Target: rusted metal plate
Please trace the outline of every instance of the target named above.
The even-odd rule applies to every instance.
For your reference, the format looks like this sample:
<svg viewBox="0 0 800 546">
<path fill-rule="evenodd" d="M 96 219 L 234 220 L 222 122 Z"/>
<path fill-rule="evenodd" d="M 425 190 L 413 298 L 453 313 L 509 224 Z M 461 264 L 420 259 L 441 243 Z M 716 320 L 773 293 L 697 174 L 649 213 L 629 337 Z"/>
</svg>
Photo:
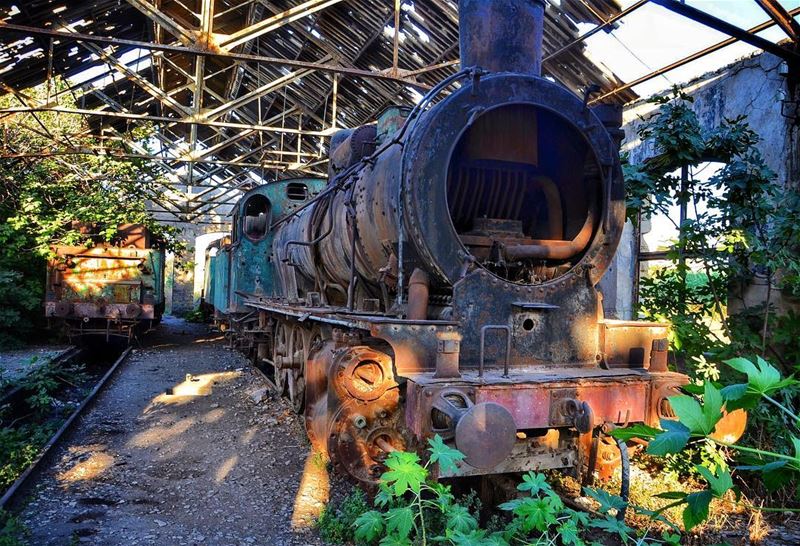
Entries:
<svg viewBox="0 0 800 546">
<path fill-rule="evenodd" d="M 600 342 L 604 362 L 610 367 L 618 367 L 649 368 L 654 340 L 666 339 L 668 334 L 668 325 L 659 323 L 650 322 L 603 320 L 600 324 Z"/>
</svg>

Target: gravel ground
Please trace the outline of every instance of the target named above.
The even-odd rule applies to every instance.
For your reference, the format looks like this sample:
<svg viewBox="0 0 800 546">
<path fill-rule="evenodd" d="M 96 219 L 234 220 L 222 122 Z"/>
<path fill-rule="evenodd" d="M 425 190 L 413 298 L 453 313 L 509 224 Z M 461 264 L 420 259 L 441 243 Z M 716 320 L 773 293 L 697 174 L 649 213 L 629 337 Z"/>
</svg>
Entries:
<svg viewBox="0 0 800 546">
<path fill-rule="evenodd" d="M 322 544 L 308 524 L 321 507 L 328 487 L 327 474 L 318 457 L 312 457 L 301 421 L 283 400 L 272 398 L 262 377 L 250 369 L 242 355 L 226 348 L 224 342 L 204 325 L 193 325 L 169 318 L 144 341 L 146 347 L 136 350 L 62 445 L 51 467 L 40 477 L 31 499 L 20 516 L 31 532 L 31 544 L 67 544 L 272 545 Z"/>
</svg>

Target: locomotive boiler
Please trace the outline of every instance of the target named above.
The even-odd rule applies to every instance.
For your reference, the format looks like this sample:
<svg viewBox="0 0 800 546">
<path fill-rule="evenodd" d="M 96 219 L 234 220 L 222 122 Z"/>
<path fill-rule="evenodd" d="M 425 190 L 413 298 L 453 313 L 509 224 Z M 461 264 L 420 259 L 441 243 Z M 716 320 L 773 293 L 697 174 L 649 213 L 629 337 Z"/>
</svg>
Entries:
<svg viewBox="0 0 800 546">
<path fill-rule="evenodd" d="M 273 285 L 261 293 L 244 296 L 244 305 L 252 310 L 253 355 L 305 416 L 310 438 L 340 467 L 364 482 L 379 478 L 387 452 L 417 449 L 437 433 L 467 456 L 453 475 L 466 476 L 543 469 L 587 469 L 618 457 L 597 439 L 601 429 L 638 421 L 654 425 L 671 414 L 667 399 L 686 377 L 667 371 L 667 328 L 662 324 L 605 320 L 596 286 L 614 255 L 624 223 L 624 186 L 619 160 L 621 110 L 608 105 L 589 107 L 584 98 L 541 76 L 544 2 L 529 0 L 459 0 L 461 71 L 434 87 L 414 109 L 390 108 L 376 123 L 337 133 L 331 139 L 328 185 L 308 203 L 270 225 L 273 236 L 269 259 Z"/>
</svg>

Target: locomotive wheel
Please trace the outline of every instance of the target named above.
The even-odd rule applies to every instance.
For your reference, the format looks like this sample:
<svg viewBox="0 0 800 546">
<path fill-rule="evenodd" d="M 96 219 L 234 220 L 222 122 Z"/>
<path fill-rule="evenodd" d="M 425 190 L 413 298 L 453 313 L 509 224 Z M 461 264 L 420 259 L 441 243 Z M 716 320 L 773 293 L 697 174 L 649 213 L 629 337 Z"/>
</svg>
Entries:
<svg viewBox="0 0 800 546">
<path fill-rule="evenodd" d="M 272 355 L 272 359 L 274 367 L 274 380 L 278 395 L 284 395 L 287 386 L 286 377 L 286 369 L 283 368 L 280 363 L 289 358 L 290 353 L 291 335 L 291 327 L 286 323 L 279 321 L 276 326 Z"/>
<path fill-rule="evenodd" d="M 307 338 L 302 327 L 294 326 L 291 331 L 289 348 L 291 357 L 292 367 L 284 370 L 289 399 L 295 412 L 299 414 L 303 413 L 305 402 L 305 382 L 304 373 L 306 358 L 308 351 L 306 345 Z"/>
</svg>

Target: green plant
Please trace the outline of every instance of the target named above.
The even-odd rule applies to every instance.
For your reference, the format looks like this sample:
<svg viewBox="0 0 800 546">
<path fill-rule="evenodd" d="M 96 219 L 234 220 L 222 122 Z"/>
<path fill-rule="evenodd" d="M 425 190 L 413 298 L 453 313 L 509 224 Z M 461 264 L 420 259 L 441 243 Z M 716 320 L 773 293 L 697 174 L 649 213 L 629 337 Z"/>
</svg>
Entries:
<svg viewBox="0 0 800 546">
<path fill-rule="evenodd" d="M 121 139 L 99 141 L 90 135 L 83 117 L 41 112 L 12 114 L 0 128 L 4 148 L 13 152 L 12 157 L 0 158 L 0 344 L 19 342 L 31 328 L 41 325 L 41 302 L 47 261 L 53 245 L 93 246 L 99 242 L 115 242 L 119 224 L 141 224 L 147 227 L 161 246 L 176 251 L 185 247 L 177 240 L 178 229 L 156 221 L 147 211 L 146 200 L 162 198 L 164 171 L 157 164 L 140 160 L 126 160 L 115 156 L 131 152 L 131 146 L 146 150 L 152 127 L 141 127 L 121 135 Z M 45 103 L 52 89 L 41 86 L 26 91 L 30 103 Z M 19 97 L 9 94 L 0 98 L 0 107 L 18 106 Z M 69 93 L 64 93 L 59 100 L 64 107 L 77 107 Z M 55 77 L 52 84 L 56 91 L 66 91 L 68 83 Z M 90 234 L 79 226 L 93 226 Z M 97 150 L 94 154 L 76 153 L 86 150 Z"/>
<path fill-rule="evenodd" d="M 344 544 L 353 542 L 355 530 L 354 524 L 359 517 L 370 509 L 365 495 L 362 490 L 354 488 L 350 494 L 342 500 L 338 508 L 334 508 L 329 504 L 320 516 L 316 525 L 322 539 L 327 543 Z"/>
<path fill-rule="evenodd" d="M 796 483 L 800 470 L 800 418 L 795 410 L 779 401 L 779 393 L 784 389 L 798 386 L 798 382 L 792 378 L 782 378 L 779 370 L 758 356 L 754 361 L 736 357 L 725 362 L 728 366 L 746 377 L 746 381 L 721 387 L 707 380 L 702 383 L 702 400 L 692 395 L 674 395 L 668 399 L 678 420 L 662 419 L 658 429 L 641 424 L 611 432 L 614 437 L 626 440 L 637 438 L 648 440 L 647 453 L 657 456 L 666 456 L 682 452 L 698 444 L 709 443 L 728 450 L 739 464 L 733 471 L 754 474 L 761 479 L 768 490 Z M 793 449 L 788 453 L 753 447 L 733 442 L 713 434 L 725 411 L 754 408 L 760 403 L 766 403 L 789 419 L 788 425 L 784 432 Z M 730 490 L 739 498 L 738 488 L 734 486 L 732 471 L 724 464 L 705 464 L 694 467 L 696 471 L 704 480 L 707 486 L 704 490 L 692 493 L 678 492 L 665 493 L 658 496 L 674 501 L 666 507 L 686 505 L 683 512 L 684 527 L 688 530 L 706 520 L 709 515 L 709 506 L 713 498 L 722 498 Z M 794 490 L 794 501 L 800 500 L 800 491 Z M 788 510 L 787 506 L 765 510 Z"/>
<path fill-rule="evenodd" d="M 13 270 L 0 270 L 0 348 L 14 347 L 20 344 L 20 339 L 31 331 L 34 323 L 27 318 L 34 310 L 38 310 L 42 294 L 41 286 L 36 279 L 26 278 L 21 272 Z"/>
<path fill-rule="evenodd" d="M 17 478 L 35 459 L 42 448 L 56 430 L 55 424 L 36 425 L 32 424 L 26 424 L 16 428 L 6 427 L 0 428 L 0 490 L 3 490 L 12 484 Z"/>
<path fill-rule="evenodd" d="M 470 495 L 458 500 L 449 487 L 432 479 L 430 471 L 436 464 L 441 469 L 453 469 L 464 456 L 458 451 L 446 445 L 438 435 L 428 441 L 428 459 L 424 464 L 417 454 L 397 451 L 390 454 L 384 463 L 388 469 L 383 475 L 374 502 L 374 508 L 363 512 L 354 521 L 353 541 L 359 545 L 402 545 L 440 543 L 458 546 L 505 546 L 513 544 L 530 544 L 576 546 L 601 543 L 589 540 L 605 532 L 624 544 L 650 545 L 655 544 L 678 544 L 679 535 L 671 532 L 662 533 L 659 538 L 648 536 L 648 529 L 641 533 L 629 527 L 621 517 L 624 510 L 630 508 L 666 523 L 658 514 L 628 505 L 622 498 L 598 489 L 585 489 L 585 493 L 596 500 L 601 514 L 593 515 L 569 509 L 547 481 L 545 475 L 532 472 L 526 473 L 517 488 L 521 496 L 499 506 L 506 514 L 504 519 L 493 518 L 490 527 L 481 527 L 478 515 L 479 503 Z M 347 536 L 337 524 L 335 531 Z"/>
<path fill-rule="evenodd" d="M 23 546 L 26 544 L 25 537 L 28 533 L 27 528 L 14 516 L 4 510 L 0 509 L 0 546 Z"/>
<path fill-rule="evenodd" d="M 209 318 L 207 313 L 200 307 L 199 307 L 187 312 L 183 315 L 184 320 L 191 323 L 203 323 L 208 322 Z"/>
<path fill-rule="evenodd" d="M 51 410 L 55 402 L 54 393 L 66 384 L 72 386 L 85 380 L 84 368 L 83 364 L 77 364 L 54 366 L 49 362 L 35 367 L 36 358 L 34 357 L 30 363 L 31 367 L 30 371 L 13 384 L 30 393 L 25 400 L 31 408 L 41 415 Z"/>
</svg>

